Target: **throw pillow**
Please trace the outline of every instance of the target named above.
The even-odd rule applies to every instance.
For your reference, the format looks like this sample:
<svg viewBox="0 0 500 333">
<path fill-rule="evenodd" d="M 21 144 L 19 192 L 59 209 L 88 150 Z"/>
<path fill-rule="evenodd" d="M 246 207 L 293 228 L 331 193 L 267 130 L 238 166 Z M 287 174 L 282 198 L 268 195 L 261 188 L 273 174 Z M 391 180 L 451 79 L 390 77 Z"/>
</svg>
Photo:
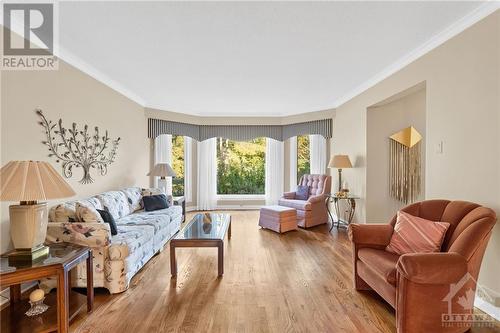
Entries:
<svg viewBox="0 0 500 333">
<path fill-rule="evenodd" d="M 169 207 L 167 197 L 165 194 L 161 194 L 157 195 L 145 196 L 143 198 L 144 207 L 145 211 L 153 211 L 167 208 Z"/>
<path fill-rule="evenodd" d="M 297 188 L 295 195 L 295 199 L 298 200 L 307 200 L 309 197 L 309 186 L 305 185 L 298 185 Z"/>
<path fill-rule="evenodd" d="M 100 222 L 100 223 L 104 222 L 97 210 L 94 207 L 87 203 L 81 202 L 77 202 L 76 205 L 76 216 L 78 220 L 78 221 L 87 222 Z"/>
<path fill-rule="evenodd" d="M 117 235 L 117 226 L 115 221 L 112 215 L 107 211 L 98 209 L 99 210 L 97 210 L 100 215 L 105 223 L 108 223 L 110 226 L 111 234 L 113 235 Z"/>
<path fill-rule="evenodd" d="M 450 224 L 445 222 L 437 222 L 424 219 L 419 217 L 413 216 L 400 210 L 397 214 L 397 218 L 392 237 L 389 244 L 386 248 L 386 251 L 401 255 L 408 253 L 420 253 L 439 252 L 447 230 L 448 230 Z"/>
</svg>

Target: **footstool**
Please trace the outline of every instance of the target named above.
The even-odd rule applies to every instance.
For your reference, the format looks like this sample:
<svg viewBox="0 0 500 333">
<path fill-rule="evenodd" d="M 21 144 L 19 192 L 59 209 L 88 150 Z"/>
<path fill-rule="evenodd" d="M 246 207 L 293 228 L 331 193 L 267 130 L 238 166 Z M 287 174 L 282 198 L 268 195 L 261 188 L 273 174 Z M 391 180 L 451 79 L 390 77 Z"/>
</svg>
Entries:
<svg viewBox="0 0 500 333">
<path fill-rule="evenodd" d="M 289 231 L 297 229 L 297 224 L 296 209 L 288 207 L 273 205 L 275 206 L 263 206 L 260 210 L 259 226 L 272 230 L 279 233 L 283 233 Z"/>
</svg>

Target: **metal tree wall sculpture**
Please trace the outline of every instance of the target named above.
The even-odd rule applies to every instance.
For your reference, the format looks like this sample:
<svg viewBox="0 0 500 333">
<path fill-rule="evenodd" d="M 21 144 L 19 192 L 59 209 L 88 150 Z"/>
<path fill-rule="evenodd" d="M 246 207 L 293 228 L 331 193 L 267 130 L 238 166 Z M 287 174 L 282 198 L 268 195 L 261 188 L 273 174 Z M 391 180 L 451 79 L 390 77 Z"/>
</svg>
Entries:
<svg viewBox="0 0 500 333">
<path fill-rule="evenodd" d="M 40 109 L 36 109 L 36 113 L 40 116 L 41 120 L 39 124 L 44 127 L 47 140 L 41 142 L 47 146 L 50 152 L 49 157 L 55 157 L 57 162 L 62 164 L 63 175 L 67 178 L 73 177 L 73 168 L 83 168 L 83 177 L 79 182 L 83 184 L 93 183 L 93 179 L 90 174 L 90 168 L 97 169 L 102 176 L 106 175 L 108 165 L 114 162 L 120 139 L 110 140 L 107 130 L 104 136 L 100 136 L 98 127 L 94 127 L 94 133 L 92 136 L 88 130 L 88 125 L 84 125 L 83 130 L 78 130 L 76 123 L 73 123 L 71 128 L 66 129 L 62 125 L 62 118 L 56 123 L 47 120 Z"/>
</svg>

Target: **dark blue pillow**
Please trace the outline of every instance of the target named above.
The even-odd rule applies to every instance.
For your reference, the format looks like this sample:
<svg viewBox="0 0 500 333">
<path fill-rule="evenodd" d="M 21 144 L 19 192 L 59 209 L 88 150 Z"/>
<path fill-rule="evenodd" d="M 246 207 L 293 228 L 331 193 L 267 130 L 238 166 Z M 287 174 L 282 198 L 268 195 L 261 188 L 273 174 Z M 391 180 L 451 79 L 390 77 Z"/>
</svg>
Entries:
<svg viewBox="0 0 500 333">
<path fill-rule="evenodd" d="M 167 198 L 168 197 L 164 194 L 160 194 L 158 195 L 144 196 L 143 199 L 144 207 L 145 211 L 153 211 L 168 208 L 169 206 Z"/>
<path fill-rule="evenodd" d="M 110 226 L 111 234 L 113 235 L 117 235 L 117 226 L 115 221 L 113 217 L 108 211 L 104 210 L 97 209 L 97 210 L 106 224 L 107 222 Z"/>
<path fill-rule="evenodd" d="M 295 199 L 298 200 L 307 200 L 309 196 L 309 186 L 303 185 L 298 185 L 297 188 L 295 195 Z"/>
</svg>

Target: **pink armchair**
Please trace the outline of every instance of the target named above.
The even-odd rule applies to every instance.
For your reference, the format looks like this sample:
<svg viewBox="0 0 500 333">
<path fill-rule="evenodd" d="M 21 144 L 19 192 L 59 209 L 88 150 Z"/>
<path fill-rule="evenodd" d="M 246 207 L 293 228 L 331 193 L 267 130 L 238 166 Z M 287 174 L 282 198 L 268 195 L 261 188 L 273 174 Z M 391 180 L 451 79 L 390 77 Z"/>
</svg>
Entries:
<svg viewBox="0 0 500 333">
<path fill-rule="evenodd" d="M 331 176 L 323 175 L 309 175 L 307 174 L 302 176 L 299 182 L 299 185 L 305 185 L 309 186 L 309 196 L 308 200 L 295 200 L 295 192 L 286 192 L 279 201 L 279 205 L 294 208 L 297 210 L 297 224 L 301 227 L 306 228 L 322 224 L 328 223 L 328 213 L 325 202 L 327 194 L 330 194 L 331 188 Z"/>
</svg>

